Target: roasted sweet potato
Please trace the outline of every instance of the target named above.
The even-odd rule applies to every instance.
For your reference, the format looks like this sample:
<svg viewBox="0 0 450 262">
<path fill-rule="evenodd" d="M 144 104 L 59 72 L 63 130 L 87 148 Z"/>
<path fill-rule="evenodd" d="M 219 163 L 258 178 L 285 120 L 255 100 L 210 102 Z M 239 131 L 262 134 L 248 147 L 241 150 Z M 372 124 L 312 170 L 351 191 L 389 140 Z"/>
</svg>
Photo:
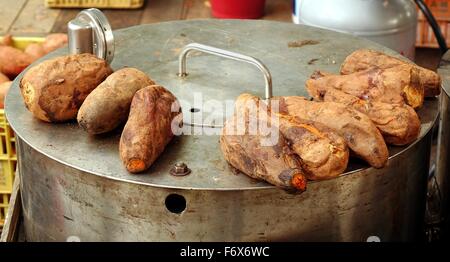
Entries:
<svg viewBox="0 0 450 262">
<path fill-rule="evenodd" d="M 4 100 L 11 86 L 12 82 L 13 81 L 8 81 L 10 82 L 5 82 L 0 84 L 0 109 L 3 109 L 4 107 Z"/>
<path fill-rule="evenodd" d="M 287 145 L 298 158 L 301 167 L 308 179 L 313 180 L 329 179 L 337 176 L 343 173 L 347 166 L 349 154 L 347 146 L 343 138 L 342 138 L 328 128 L 320 124 L 309 121 L 303 120 L 297 117 L 271 111 L 259 98 L 249 94 L 241 94 L 237 99 L 235 105 L 235 118 L 242 121 L 234 124 L 234 128 L 240 128 L 240 135 L 247 135 L 254 136 L 253 142 L 258 141 L 257 137 L 260 136 L 260 140 L 270 134 L 270 138 L 275 140 L 278 136 L 282 136 L 281 142 L 285 141 Z M 264 122 L 263 126 L 271 129 L 266 132 L 263 130 L 246 130 L 250 127 L 261 126 L 258 121 Z M 227 138 L 221 138 L 222 143 L 227 143 Z M 252 177 L 262 175 L 255 171 Z M 235 135 L 235 134 L 223 132 L 222 135 Z M 266 176 L 280 175 L 267 173 Z M 229 126 L 226 131 L 234 130 Z M 235 163 L 235 167 L 239 170 L 238 163 Z M 272 141 L 272 146 L 275 146 L 276 141 Z M 268 123 L 274 127 L 267 127 Z M 226 157 L 230 159 L 234 157 L 230 156 Z M 271 106 L 275 107 L 278 105 L 274 104 Z M 242 141 L 246 138 L 240 138 Z"/>
<path fill-rule="evenodd" d="M 421 123 L 417 113 L 410 106 L 401 103 L 397 104 L 393 104 L 382 102 L 371 101 L 370 97 L 367 96 L 363 99 L 334 88 L 333 85 L 325 84 L 321 85 L 316 83 L 316 80 L 310 80 L 305 83 L 309 94 L 317 101 L 336 102 L 349 106 L 367 115 L 381 132 L 386 142 L 393 145 L 405 145 L 414 141 L 419 136 Z M 316 73 L 315 77 L 318 77 Z"/>
<path fill-rule="evenodd" d="M 103 82 L 87 96 L 78 112 L 77 119 L 80 126 L 90 134 L 98 134 L 108 132 L 114 129 L 122 123 L 124 123 L 127 119 L 131 102 L 135 93 L 140 89 L 155 84 L 145 73 L 133 68 L 124 68 L 113 73 Z"/>
<path fill-rule="evenodd" d="M 0 46 L 0 72 L 6 75 L 11 79 L 15 78 L 19 74 L 28 66 L 32 63 L 33 60 L 31 56 L 27 54 L 20 50 L 10 46 L 2 45 L 4 46 Z"/>
<path fill-rule="evenodd" d="M 68 38 L 67 34 L 60 33 L 56 33 L 54 34 L 50 34 L 46 37 L 44 42 L 42 44 L 43 50 L 47 53 L 49 53 L 67 44 L 68 42 Z"/>
<path fill-rule="evenodd" d="M 396 67 L 384 69 L 373 68 L 365 71 L 361 71 L 347 75 L 336 75 L 319 72 L 315 72 L 311 78 L 306 84 L 308 88 L 320 89 L 333 88 L 358 97 L 365 100 L 369 100 L 373 102 L 380 102 L 392 104 L 397 104 L 401 105 L 405 103 L 414 108 L 418 108 L 422 106 L 424 99 L 424 91 L 423 87 L 420 83 L 419 76 L 419 72 L 413 67 L 401 65 Z"/>
<path fill-rule="evenodd" d="M 119 146 L 120 156 L 124 165 L 129 172 L 134 173 L 142 172 L 149 168 L 163 151 L 172 138 L 177 129 L 179 128 L 182 121 L 182 115 L 180 106 L 175 96 L 169 91 L 161 86 L 153 85 L 140 89 L 134 96 L 131 105 L 129 116 L 122 133 Z"/>
<path fill-rule="evenodd" d="M 319 102 L 309 101 L 302 97 L 296 96 L 287 96 L 272 98 L 279 100 L 280 112 L 299 117 L 299 118 L 320 123 L 328 127 L 337 133 L 345 139 L 348 145 L 355 155 L 363 159 L 372 166 L 378 168 L 384 167 L 388 159 L 388 150 L 384 140 L 378 129 L 366 115 L 352 108 L 339 103 L 331 102 Z"/>
<path fill-rule="evenodd" d="M 403 65 L 408 67 L 408 70 L 416 71 L 421 84 L 423 87 L 425 96 L 428 97 L 436 96 L 440 94 L 441 80 L 438 74 L 432 71 L 416 65 L 385 54 L 374 50 L 362 49 L 354 52 L 347 57 L 341 67 L 341 74 L 350 74 L 356 72 L 363 71 L 372 68 L 376 68 L 385 69 Z"/>
<path fill-rule="evenodd" d="M 32 43 L 27 46 L 24 52 L 32 57 L 34 61 L 46 55 L 47 53 L 44 49 L 42 44 L 40 43 Z"/>
<path fill-rule="evenodd" d="M 20 88 L 26 106 L 33 114 L 38 119 L 48 122 L 63 122 L 69 120 L 75 119 L 79 108 L 89 93 L 93 90 L 113 72 L 106 61 L 102 60 L 91 54 L 79 54 L 59 57 L 45 61 L 28 70 L 24 75 L 20 82 Z"/>
<path fill-rule="evenodd" d="M 249 108 L 245 101 L 238 99 L 235 108 L 235 114 L 225 122 L 220 139 L 220 147 L 226 161 L 232 166 L 241 172 L 255 179 L 264 181 L 281 188 L 293 192 L 306 190 L 307 181 L 306 176 L 301 167 L 300 159 L 288 145 L 288 143 L 283 136 L 279 134 L 278 128 L 270 123 L 270 119 L 267 114 L 260 115 L 251 113 Z M 267 127 L 267 135 L 253 130 L 252 126 L 257 126 L 259 123 Z M 274 133 L 275 137 L 271 137 Z"/>
<path fill-rule="evenodd" d="M 13 45 L 13 41 L 12 36 L 11 34 L 6 34 L 8 35 L 5 35 L 0 43 L 0 47 L 2 45 L 8 46 L 12 46 Z"/>
<path fill-rule="evenodd" d="M 329 128 L 318 123 L 301 119 L 297 117 L 284 114 L 278 114 L 278 127 L 282 136 L 286 139 L 291 149 L 297 154 L 300 159 L 301 166 L 305 172 L 306 176 L 309 180 L 321 180 L 330 179 L 338 176 L 344 172 L 347 167 L 349 156 L 349 151 L 345 140 Z"/>
<path fill-rule="evenodd" d="M 262 180 L 281 188 L 291 191 L 305 191 L 307 182 L 306 176 L 302 170 L 298 156 L 289 148 L 285 139 L 280 135 L 276 144 L 271 146 L 261 146 L 263 137 L 258 135 L 227 135 L 231 130 L 235 129 L 236 122 L 236 115 L 227 120 L 223 129 L 220 139 L 220 144 L 222 152 L 225 158 L 230 165 L 247 175 L 258 180 Z"/>
<path fill-rule="evenodd" d="M 9 82 L 10 80 L 7 76 L 0 72 L 0 84 L 4 83 L 5 82 Z"/>
</svg>

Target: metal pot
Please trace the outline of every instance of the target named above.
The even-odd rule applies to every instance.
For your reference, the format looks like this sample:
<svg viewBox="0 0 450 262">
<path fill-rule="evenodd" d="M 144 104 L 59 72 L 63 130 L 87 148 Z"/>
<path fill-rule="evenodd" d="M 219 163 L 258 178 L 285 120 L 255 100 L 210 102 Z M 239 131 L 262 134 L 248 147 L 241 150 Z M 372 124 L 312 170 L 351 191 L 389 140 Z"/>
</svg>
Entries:
<svg viewBox="0 0 450 262">
<path fill-rule="evenodd" d="M 293 19 L 294 23 L 314 26 L 346 33 L 350 33 L 376 42 L 393 49 L 411 59 L 414 60 L 417 22 L 417 14 L 416 7 L 413 1 L 409 0 L 301 0 L 294 0 Z"/>
<path fill-rule="evenodd" d="M 383 169 L 371 168 L 353 159 L 346 173 L 335 179 L 310 183 L 306 192 L 295 196 L 263 182 L 255 181 L 242 174 L 236 175 L 222 157 L 218 142 L 219 127 L 199 127 L 198 134 L 177 136 L 147 172 L 139 175 L 130 175 L 122 165 L 118 153 L 120 130 L 104 136 L 90 137 L 74 123 L 62 124 L 49 124 L 38 121 L 24 107 L 16 79 L 6 99 L 6 114 L 17 136 L 25 234 L 29 241 L 60 241 L 77 239 L 81 241 L 259 241 L 295 240 L 324 241 L 365 241 L 370 237 L 384 241 L 417 239 L 421 233 L 424 214 L 426 184 L 431 138 L 430 130 L 438 115 L 438 100 L 427 100 L 419 113 L 422 123 L 421 134 L 417 141 L 406 147 L 391 147 L 389 164 Z M 203 124 L 209 119 L 220 121 L 220 116 L 196 110 L 196 104 L 215 99 L 218 104 L 233 101 L 241 92 L 248 92 L 264 97 L 267 91 L 262 87 L 266 84 L 256 67 L 198 52 L 189 54 L 187 66 L 188 76 L 178 77 L 179 55 L 184 46 L 193 42 L 202 43 L 260 58 L 270 71 L 273 78 L 273 95 L 307 95 L 302 84 L 316 68 L 336 73 L 345 57 L 357 48 L 372 48 L 397 56 L 393 51 L 369 41 L 343 34 L 306 26 L 264 21 L 200 20 L 143 25 L 116 31 L 115 59 L 111 66 L 116 69 L 126 66 L 136 67 L 151 75 L 154 80 L 170 89 L 182 102 L 185 115 L 185 129 L 195 129 L 194 120 Z M 170 171 L 181 161 L 192 171 L 187 176 L 172 176 Z M 317 40 L 319 44 L 293 48 L 288 45 L 291 40 Z M 43 59 L 64 54 L 64 50 L 59 50 Z M 199 93 L 204 100 L 197 102 Z"/>
<path fill-rule="evenodd" d="M 445 238 L 450 239 L 450 204 L 449 200 L 450 188 L 450 151 L 449 153 L 450 145 L 450 51 L 447 51 L 442 58 L 438 72 L 442 79 L 442 89 L 440 105 L 440 116 L 439 129 L 438 144 L 437 165 L 436 174 L 437 182 L 441 196 L 441 207 Z"/>
</svg>

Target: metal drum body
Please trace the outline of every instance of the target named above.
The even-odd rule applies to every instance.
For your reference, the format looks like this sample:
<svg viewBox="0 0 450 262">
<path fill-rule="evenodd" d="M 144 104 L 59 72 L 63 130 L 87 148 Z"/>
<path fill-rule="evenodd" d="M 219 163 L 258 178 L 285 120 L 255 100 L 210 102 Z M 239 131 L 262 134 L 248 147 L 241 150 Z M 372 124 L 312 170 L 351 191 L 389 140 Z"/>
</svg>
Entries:
<svg viewBox="0 0 450 262">
<path fill-rule="evenodd" d="M 223 158 L 219 148 L 218 135 L 219 128 L 200 128 L 202 134 L 184 135 L 175 138 L 149 170 L 141 175 L 130 175 L 123 167 L 118 154 L 118 142 L 121 130 L 92 138 L 74 123 L 50 124 L 38 121 L 25 109 L 16 80 L 6 102 L 6 114 L 17 135 L 25 233 L 29 241 L 172 241 L 365 241 L 370 236 L 377 236 L 381 241 L 417 239 L 422 229 L 431 138 L 430 132 L 438 113 L 438 100 L 427 100 L 419 113 L 422 123 L 420 138 L 408 147 L 391 147 L 389 164 L 383 169 L 370 168 L 354 158 L 346 173 L 335 179 L 310 183 L 306 192 L 294 195 L 241 174 L 235 174 Z M 146 72 L 158 83 L 167 87 L 180 99 L 195 107 L 196 93 L 200 92 L 204 100 L 233 101 L 242 91 L 264 96 L 264 83 L 256 69 L 236 62 L 202 54 L 192 53 L 188 61 L 189 76 L 184 79 L 177 77 L 177 57 L 182 47 L 190 42 L 197 42 L 254 56 L 262 60 L 272 72 L 275 95 L 307 95 L 302 84 L 315 69 L 338 72 L 339 66 L 347 55 L 359 48 L 372 48 L 396 55 L 392 51 L 371 42 L 339 33 L 298 25 L 261 21 L 240 21 L 201 20 L 138 26 L 115 32 L 116 52 L 112 67 L 116 69 L 126 66 L 136 67 Z M 169 175 L 169 170 L 179 161 L 186 163 L 192 171 L 190 175 L 179 177 Z M 308 39 L 319 41 L 317 45 L 289 48 L 287 42 Z M 195 116 L 188 107 L 183 107 L 186 121 Z M 49 56 L 56 56 L 64 53 L 60 50 Z M 207 120 L 208 116 L 201 115 L 200 120 Z M 193 129 L 188 124 L 184 129 Z"/>
<path fill-rule="evenodd" d="M 438 143 L 437 166 L 436 175 L 441 195 L 442 216 L 444 223 L 444 231 L 446 239 L 450 239 L 450 200 L 449 202 L 450 194 L 450 50 L 442 58 L 440 67 L 438 71 L 442 79 L 442 90 L 440 108 L 440 119 Z"/>
</svg>

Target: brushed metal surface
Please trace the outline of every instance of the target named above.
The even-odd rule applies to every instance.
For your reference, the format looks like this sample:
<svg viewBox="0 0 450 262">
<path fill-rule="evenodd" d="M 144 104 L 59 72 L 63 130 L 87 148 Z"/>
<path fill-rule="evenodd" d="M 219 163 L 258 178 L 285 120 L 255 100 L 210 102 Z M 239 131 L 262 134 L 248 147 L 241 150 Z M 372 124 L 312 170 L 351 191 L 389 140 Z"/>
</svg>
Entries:
<svg viewBox="0 0 450 262">
<path fill-rule="evenodd" d="M 28 241 L 63 241 L 76 239 L 80 241 L 366 241 L 369 236 L 377 236 L 382 241 L 401 241 L 418 239 L 423 225 L 426 187 L 427 161 L 430 151 L 431 132 L 419 142 L 397 157 L 389 161 L 389 166 L 379 170 L 369 168 L 356 173 L 317 183 L 310 183 L 306 192 L 299 195 L 293 195 L 277 188 L 269 187 L 256 190 L 202 190 L 172 189 L 118 181 L 95 175 L 61 164 L 36 151 L 21 141 L 19 146 L 24 225 Z M 179 214 L 170 212 L 165 203 L 170 194 L 178 194 L 186 199 L 186 209 Z"/>
<path fill-rule="evenodd" d="M 293 16 L 294 23 L 298 23 L 348 33 L 368 39 L 393 49 L 403 54 L 413 60 L 415 53 L 415 44 L 418 15 L 414 1 L 410 0 L 385 0 L 381 1 L 377 0 L 300 0 L 295 2 L 295 8 Z"/>
<path fill-rule="evenodd" d="M 186 68 L 187 56 L 190 52 L 195 51 L 209 54 L 250 64 L 256 67 L 263 74 L 265 86 L 264 85 L 265 94 L 262 98 L 266 100 L 272 98 L 272 77 L 267 67 L 258 59 L 253 57 L 206 45 L 197 43 L 192 43 L 183 47 L 179 55 L 179 64 L 178 77 L 186 79 L 190 76 Z M 223 116 L 223 111 L 221 110 L 210 123 L 206 122 L 201 118 L 199 118 L 200 122 L 195 122 L 199 120 L 194 117 L 185 117 L 184 120 L 185 120 L 184 124 L 200 127 L 205 127 L 222 128 L 226 120 Z M 198 107 L 196 111 L 202 111 Z M 205 106 L 200 107 L 205 109 Z"/>
<path fill-rule="evenodd" d="M 185 78 L 178 78 L 178 56 L 183 46 L 193 41 L 227 49 L 259 58 L 271 71 L 273 79 L 273 95 L 307 95 L 304 86 L 305 80 L 317 69 L 333 72 L 339 72 L 339 66 L 347 55 L 359 48 L 374 48 L 391 54 L 395 53 L 372 42 L 338 33 L 309 27 L 275 22 L 253 21 L 200 20 L 199 21 L 173 22 L 133 27 L 115 32 L 116 44 L 116 53 L 112 68 L 117 69 L 127 66 L 135 67 L 147 73 L 158 83 L 166 87 L 180 99 L 187 118 L 201 114 L 204 119 L 211 117 L 207 112 L 189 113 L 189 106 L 183 106 L 183 100 L 194 107 L 203 108 L 194 102 L 194 93 L 200 94 L 204 101 L 215 101 L 219 104 L 225 101 L 233 103 L 236 97 L 246 91 L 264 98 L 264 81 L 255 67 L 234 61 L 200 53 L 188 59 L 189 76 Z M 25 107 L 19 92 L 17 80 L 6 98 L 6 113 L 11 125 L 18 136 L 28 144 L 42 153 L 64 164 L 94 174 L 129 182 L 165 187 L 207 189 L 241 189 L 267 187 L 267 183 L 257 183 L 244 176 L 234 176 L 219 149 L 218 136 L 220 128 L 197 128 L 184 126 L 186 132 L 193 130 L 194 135 L 186 135 L 175 138 L 149 170 L 141 175 L 130 175 L 123 166 L 119 158 L 118 146 L 121 130 L 100 136 L 89 136 L 75 122 L 62 124 L 48 124 L 35 119 Z M 428 132 L 435 120 L 438 109 L 437 101 L 428 100 L 419 112 L 422 123 L 421 138 Z M 169 169 L 178 162 L 185 162 L 193 172 L 182 179 L 168 175 Z M 313 39 L 320 42 L 316 45 L 304 46 L 300 48 L 288 48 L 288 42 L 299 39 Z M 406 147 L 390 147 L 390 156 L 400 153 Z M 367 167 L 366 165 L 354 164 L 349 167 L 348 172 Z M 52 57 L 63 54 L 64 49 L 50 55 Z M 314 64 L 307 64 L 313 58 L 320 59 Z M 231 114 L 233 107 L 225 113 Z"/>
<path fill-rule="evenodd" d="M 422 221 L 430 145 L 430 130 L 437 117 L 438 101 L 434 99 L 426 100 L 423 108 L 419 111 L 422 127 L 419 139 L 408 147 L 391 147 L 388 167 L 378 170 L 369 167 L 360 161 L 353 160 L 346 173 L 333 180 L 310 183 L 306 192 L 300 195 L 290 195 L 270 185 L 233 173 L 219 151 L 218 135 L 185 135 L 175 138 L 149 170 L 141 175 L 130 175 L 121 164 L 118 152 L 118 142 L 121 130 L 101 136 L 91 137 L 74 123 L 50 124 L 38 121 L 25 109 L 16 80 L 6 99 L 6 114 L 18 138 L 19 162 L 22 178 L 21 184 L 26 234 L 29 240 L 63 240 L 70 236 L 78 236 L 82 241 L 107 240 L 178 240 L 228 240 L 364 240 L 370 235 L 377 235 L 383 240 L 411 240 L 418 234 Z M 179 51 L 188 43 L 197 42 L 256 57 L 264 62 L 272 73 L 274 95 L 306 95 L 303 83 L 316 68 L 337 73 L 344 58 L 357 48 L 373 48 L 395 55 L 392 51 L 371 42 L 339 33 L 303 26 L 266 21 L 196 20 L 137 26 L 115 32 L 116 52 L 112 67 L 118 69 L 127 66 L 135 67 L 149 74 L 156 82 L 165 86 L 181 100 L 193 103 L 195 91 L 202 94 L 204 100 L 233 101 L 242 91 L 264 96 L 264 82 L 256 68 L 244 64 L 207 55 L 193 53 L 188 59 L 189 79 L 181 79 L 177 76 Z M 165 199 L 172 193 L 177 193 L 186 199 L 186 209 L 181 213 L 171 213 Z M 188 176 L 177 177 L 169 174 L 171 168 L 178 162 L 184 162 L 192 170 Z M 315 39 L 319 44 L 293 48 L 288 47 L 289 41 Z M 217 133 L 218 128 L 203 128 L 203 132 Z M 43 59 L 63 54 L 65 50 L 59 50 Z M 180 210 L 177 202 L 172 211 Z"/>
<path fill-rule="evenodd" d="M 96 56 L 105 60 L 110 64 L 114 58 L 114 36 L 109 22 L 104 14 L 99 10 L 95 8 L 92 8 L 81 11 L 76 18 L 68 23 L 69 53 L 73 54 L 88 53 L 94 53 Z"/>
<path fill-rule="evenodd" d="M 436 175 L 438 186 L 439 184 L 439 191 L 441 195 L 441 206 L 445 238 L 450 240 L 450 164 L 450 51 L 447 51 L 442 58 L 438 72 L 442 79 L 442 87 L 443 91 L 440 98 L 440 115 L 439 124 L 438 147 Z"/>
</svg>

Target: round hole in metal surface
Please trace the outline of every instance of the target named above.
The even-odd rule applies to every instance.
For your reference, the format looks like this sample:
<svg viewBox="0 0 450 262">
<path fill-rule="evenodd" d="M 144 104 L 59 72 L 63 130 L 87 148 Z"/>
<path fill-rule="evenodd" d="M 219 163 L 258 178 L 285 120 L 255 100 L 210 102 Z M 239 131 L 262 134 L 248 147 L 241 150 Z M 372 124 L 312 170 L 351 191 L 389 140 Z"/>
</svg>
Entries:
<svg viewBox="0 0 450 262">
<path fill-rule="evenodd" d="M 186 199 L 181 195 L 175 194 L 171 194 L 167 196 L 165 200 L 165 203 L 167 210 L 173 213 L 178 214 L 182 213 L 186 208 Z"/>
<path fill-rule="evenodd" d="M 200 109 L 196 108 L 192 108 L 191 107 L 190 112 L 195 113 L 200 112 Z"/>
</svg>

